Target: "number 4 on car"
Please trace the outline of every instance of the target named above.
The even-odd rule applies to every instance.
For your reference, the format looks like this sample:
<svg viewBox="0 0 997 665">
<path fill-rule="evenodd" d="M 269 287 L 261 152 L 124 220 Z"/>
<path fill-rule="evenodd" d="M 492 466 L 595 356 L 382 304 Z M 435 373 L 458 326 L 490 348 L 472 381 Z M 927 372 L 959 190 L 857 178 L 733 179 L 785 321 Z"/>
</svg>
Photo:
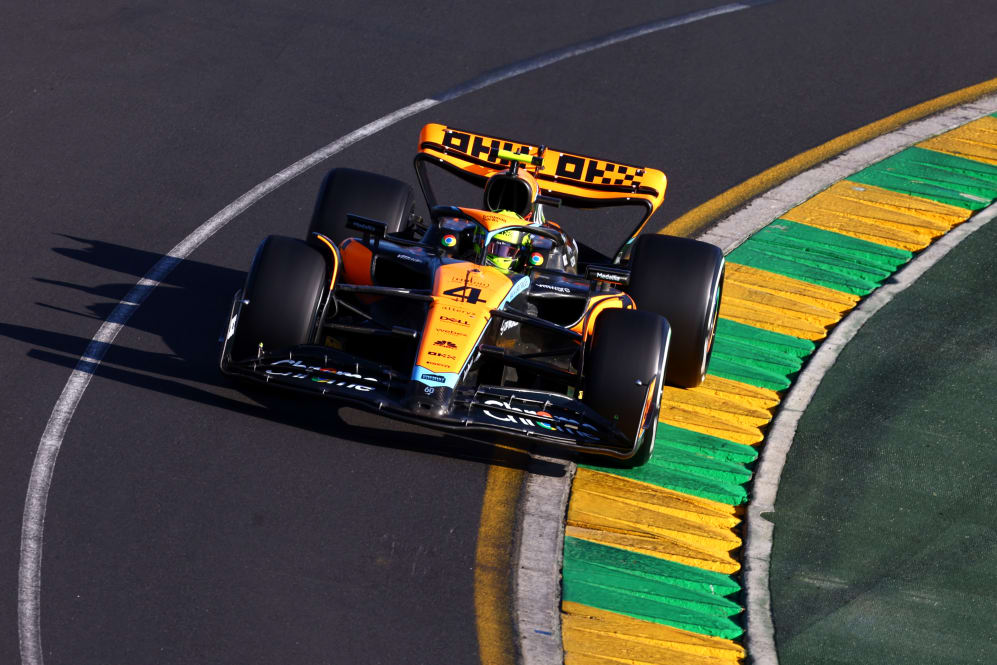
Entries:
<svg viewBox="0 0 997 665">
<path fill-rule="evenodd" d="M 304 239 L 270 235 L 259 245 L 243 288 L 234 295 L 220 360 L 221 371 L 236 377 L 316 394 L 406 420 L 465 433 L 499 432 L 521 442 L 536 442 L 615 459 L 625 465 L 642 465 L 652 453 L 663 384 L 694 388 L 702 382 L 711 353 L 724 275 L 724 258 L 718 247 L 691 239 L 640 233 L 664 199 L 666 180 L 662 171 L 431 124 L 421 131 L 415 162 L 417 178 L 429 211 L 428 221 L 415 215 L 413 188 L 396 178 L 339 167 L 326 174 Z M 562 206 L 580 209 L 635 205 L 643 212 L 637 227 L 621 231 L 622 242 L 612 255 L 605 255 L 570 236 L 547 217 L 548 210 Z M 438 203 L 429 172 L 455 175 L 482 188 L 481 199 L 465 207 Z"/>
</svg>

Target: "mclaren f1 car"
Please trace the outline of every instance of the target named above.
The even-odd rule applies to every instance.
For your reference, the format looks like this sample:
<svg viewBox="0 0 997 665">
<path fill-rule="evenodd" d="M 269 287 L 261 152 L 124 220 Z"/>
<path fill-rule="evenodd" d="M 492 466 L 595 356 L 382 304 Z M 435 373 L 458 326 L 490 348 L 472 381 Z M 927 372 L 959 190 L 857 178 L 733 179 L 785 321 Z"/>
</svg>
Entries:
<svg viewBox="0 0 997 665">
<path fill-rule="evenodd" d="M 713 245 L 685 238 L 639 233 L 664 199 L 666 177 L 660 171 L 428 123 L 421 132 L 414 168 L 430 214 L 426 221 L 415 214 L 413 188 L 394 178 L 346 168 L 331 169 L 323 181 L 305 238 L 269 236 L 259 245 L 243 289 L 234 295 L 219 365 L 226 374 L 312 393 L 423 424 L 469 433 L 499 432 L 524 442 L 534 441 L 613 458 L 626 465 L 643 464 L 653 449 L 663 384 L 694 388 L 704 379 L 712 347 L 724 275 L 724 254 Z M 582 209 L 636 205 L 641 219 L 612 254 L 603 254 L 571 237 L 546 214 L 558 206 Z M 429 172 L 446 172 L 483 189 L 483 201 L 470 208 L 438 203 Z"/>
</svg>

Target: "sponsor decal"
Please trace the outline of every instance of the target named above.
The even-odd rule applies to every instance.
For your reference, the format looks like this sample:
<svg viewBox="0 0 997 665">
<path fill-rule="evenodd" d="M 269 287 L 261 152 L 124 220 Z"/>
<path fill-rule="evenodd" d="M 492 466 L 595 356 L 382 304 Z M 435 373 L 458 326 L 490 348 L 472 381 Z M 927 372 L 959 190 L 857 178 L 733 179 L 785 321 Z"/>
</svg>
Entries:
<svg viewBox="0 0 997 665">
<path fill-rule="evenodd" d="M 266 370 L 267 376 L 277 376 L 330 385 L 360 392 L 372 392 L 376 387 L 368 385 L 352 383 L 347 381 L 332 379 L 326 379 L 307 374 L 292 372 L 275 372 L 271 370 Z"/>
<path fill-rule="evenodd" d="M 594 184 L 636 187 L 640 184 L 643 168 L 563 153 L 559 157 L 555 170 L 556 176 Z M 443 137 L 442 146 L 494 164 L 508 165 L 507 161 L 493 157 L 499 149 L 517 153 L 531 150 L 531 146 L 493 138 L 489 138 L 458 131 L 449 130 Z"/>
<path fill-rule="evenodd" d="M 629 280 L 629 272 L 589 267 L 586 271 L 587 278 L 614 284 L 626 284 Z"/>
<path fill-rule="evenodd" d="M 450 304 L 445 304 L 439 305 L 438 303 L 437 308 L 444 311 L 453 312 L 468 318 L 475 318 L 478 314 L 470 309 Z"/>
<path fill-rule="evenodd" d="M 497 400 L 486 400 L 483 405 L 501 407 L 515 412 L 522 415 L 516 415 L 509 413 L 496 413 L 487 409 L 481 409 L 485 415 L 497 421 L 536 428 L 573 435 L 592 441 L 597 441 L 600 437 L 598 430 L 591 424 L 564 417 L 557 417 L 545 411 L 532 411 L 515 407 Z"/>
<path fill-rule="evenodd" d="M 456 356 L 451 354 L 445 353 L 430 350 L 426 353 L 431 356 L 435 356 L 453 360 L 456 360 Z"/>
<path fill-rule="evenodd" d="M 506 319 L 502 322 L 499 333 L 500 335 L 504 334 L 508 331 L 518 326 L 519 322 L 510 319 Z"/>
<path fill-rule="evenodd" d="M 438 340 L 434 342 L 434 346 L 439 346 L 450 349 L 456 349 L 457 345 L 451 341 L 445 340 Z"/>
<path fill-rule="evenodd" d="M 530 281 L 527 277 L 522 277 L 516 281 L 504 299 L 502 305 L 514 299 L 529 288 Z"/>
<path fill-rule="evenodd" d="M 463 337 L 467 337 L 468 333 L 464 331 L 459 331 L 439 328 L 435 330 L 437 333 L 455 336 Z"/>
<path fill-rule="evenodd" d="M 504 224 L 510 222 L 510 217 L 504 217 L 500 215 L 485 213 L 480 215 L 481 220 L 489 223 Z"/>
<path fill-rule="evenodd" d="M 462 276 L 458 274 L 450 273 L 447 277 L 447 283 L 455 285 L 480 287 L 482 288 L 490 286 L 492 282 L 484 277 L 479 269 L 473 269 L 468 271 Z"/>
<path fill-rule="evenodd" d="M 542 428 L 552 431 L 555 431 L 555 427 L 547 422 L 541 420 L 537 420 L 536 424 Z M 553 419 L 553 417 L 550 413 L 543 411 L 539 411 L 535 413 L 539 417 Z"/>
<path fill-rule="evenodd" d="M 376 379 L 331 368 L 311 367 L 294 360 L 283 360 L 272 364 L 275 365 L 279 364 L 294 367 L 294 370 L 280 371 L 269 369 L 265 371 L 266 376 L 283 377 L 317 383 L 359 392 L 370 392 L 375 390 L 375 386 L 354 382 L 349 379 L 362 380 L 377 383 Z M 328 378 L 298 371 L 300 368 L 310 372 L 323 372 L 334 376 Z"/>
<path fill-rule="evenodd" d="M 369 392 L 375 389 L 373 386 L 350 383 L 343 381 L 338 381 L 334 379 L 325 379 L 313 376 L 309 379 L 315 383 L 332 385 L 337 387 L 341 387 L 361 392 Z"/>
<path fill-rule="evenodd" d="M 457 324 L 463 326 L 470 326 L 469 321 L 444 315 L 439 317 L 441 322 L 448 322 Z"/>
<path fill-rule="evenodd" d="M 374 383 L 379 383 L 378 379 L 338 369 L 318 366 L 310 366 L 297 360 L 289 359 L 283 359 L 270 364 L 271 367 L 283 366 L 292 367 L 298 370 L 305 370 L 311 372 L 321 372 L 347 378 L 356 379 Z M 265 372 L 270 375 L 281 376 L 286 376 L 294 373 L 290 371 L 286 372 L 275 372 L 269 369 Z"/>
<path fill-rule="evenodd" d="M 433 395 L 435 392 L 436 388 L 431 386 L 428 386 L 424 387 L 424 393 L 427 395 Z"/>
<path fill-rule="evenodd" d="M 386 224 L 382 222 L 377 221 L 351 214 L 347 214 L 347 228 L 360 231 L 365 234 L 370 234 L 381 239 L 385 236 L 386 228 Z"/>
<path fill-rule="evenodd" d="M 570 289 L 566 287 L 543 283 L 538 282 L 534 284 L 539 288 L 550 290 L 560 293 L 571 293 Z"/>
<path fill-rule="evenodd" d="M 396 258 L 407 261 L 419 264 L 423 264 L 425 262 L 421 259 L 417 258 L 402 253 L 396 254 Z"/>
<path fill-rule="evenodd" d="M 500 150 L 506 150 L 510 152 L 518 153 L 524 148 L 528 150 L 530 146 L 497 139 L 492 139 L 451 130 L 445 133 L 442 143 L 444 147 L 464 153 L 480 159 L 499 164 L 509 164 L 504 160 L 492 159 L 490 156 Z"/>
<path fill-rule="evenodd" d="M 636 188 L 641 182 L 640 176 L 644 175 L 642 168 L 566 154 L 561 154 L 556 167 L 555 173 L 558 178 L 567 178 L 594 184 L 624 186 Z"/>
<path fill-rule="evenodd" d="M 544 256 L 539 252 L 533 252 L 529 258 L 530 265 L 537 266 L 544 264 Z"/>
<path fill-rule="evenodd" d="M 447 234 L 442 237 L 441 242 L 442 246 L 449 248 L 456 246 L 457 242 L 457 237 L 453 234 Z"/>
<path fill-rule="evenodd" d="M 230 320 L 227 332 L 225 339 L 228 340 L 233 336 L 235 332 L 238 319 L 238 315 L 234 315 Z"/>
<path fill-rule="evenodd" d="M 439 383 L 445 383 L 446 380 L 445 377 L 439 375 L 427 373 L 422 373 L 419 378 L 426 381 L 431 381 Z"/>
</svg>

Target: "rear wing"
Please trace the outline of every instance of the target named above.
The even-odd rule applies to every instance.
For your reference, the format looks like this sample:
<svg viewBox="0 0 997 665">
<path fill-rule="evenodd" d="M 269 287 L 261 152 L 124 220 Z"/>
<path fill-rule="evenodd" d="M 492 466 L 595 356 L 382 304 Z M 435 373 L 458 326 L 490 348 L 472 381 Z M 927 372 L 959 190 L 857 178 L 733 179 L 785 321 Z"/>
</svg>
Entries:
<svg viewBox="0 0 997 665">
<path fill-rule="evenodd" d="M 620 248 L 620 256 L 641 231 L 650 217 L 663 202 L 667 181 L 665 174 L 659 170 L 572 153 L 430 123 L 424 126 L 420 135 L 418 152 L 415 158 L 416 172 L 430 209 L 438 204 L 423 167 L 427 162 L 435 164 L 474 184 L 483 186 L 490 174 L 508 169 L 511 162 L 499 159 L 497 151 L 502 150 L 539 157 L 535 168 L 529 168 L 540 186 L 542 194 L 559 198 L 565 206 L 577 208 L 638 205 L 643 207 L 645 212 L 640 222 Z"/>
</svg>

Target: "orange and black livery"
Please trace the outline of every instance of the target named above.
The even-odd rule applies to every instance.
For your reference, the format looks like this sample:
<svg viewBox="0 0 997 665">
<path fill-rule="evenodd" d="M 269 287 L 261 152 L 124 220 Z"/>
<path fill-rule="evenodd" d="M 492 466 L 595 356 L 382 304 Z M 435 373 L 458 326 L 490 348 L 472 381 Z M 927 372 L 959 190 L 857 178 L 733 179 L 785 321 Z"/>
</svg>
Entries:
<svg viewBox="0 0 997 665">
<path fill-rule="evenodd" d="M 420 133 L 415 160 L 416 173 L 429 213 L 427 220 L 415 215 L 415 191 L 406 183 L 381 175 L 345 168 L 332 169 L 325 178 L 305 237 L 268 236 L 259 246 L 244 287 L 234 297 L 219 363 L 225 374 L 318 394 L 424 424 L 467 432 L 501 432 L 512 440 L 539 442 L 636 464 L 646 461 L 654 442 L 662 385 L 695 386 L 702 381 L 711 350 L 723 280 L 724 258 L 717 247 L 692 240 L 639 233 L 664 199 L 666 178 L 660 170 L 429 123 Z M 599 254 L 546 218 L 546 210 L 562 206 L 578 209 L 635 205 L 643 212 L 636 228 L 622 229 L 620 246 L 612 256 Z M 452 205 L 438 201 L 429 175 L 439 170 L 482 188 L 481 200 Z"/>
</svg>

